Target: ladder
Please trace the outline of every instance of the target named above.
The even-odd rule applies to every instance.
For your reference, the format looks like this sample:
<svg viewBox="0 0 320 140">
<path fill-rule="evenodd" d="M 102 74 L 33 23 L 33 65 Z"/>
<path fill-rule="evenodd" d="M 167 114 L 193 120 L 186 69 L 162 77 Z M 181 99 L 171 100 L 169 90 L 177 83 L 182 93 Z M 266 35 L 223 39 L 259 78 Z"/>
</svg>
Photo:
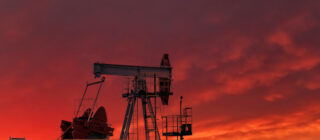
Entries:
<svg viewBox="0 0 320 140">
<path fill-rule="evenodd" d="M 140 100 L 142 101 L 143 114 L 145 126 L 145 132 L 146 140 L 150 140 L 150 132 L 154 132 L 155 136 L 155 140 L 160 140 L 160 137 L 158 129 L 156 122 L 156 117 L 154 112 L 153 109 L 152 103 L 150 97 L 144 97 Z M 149 124 L 150 122 L 150 118 L 151 120 L 151 124 Z"/>
</svg>

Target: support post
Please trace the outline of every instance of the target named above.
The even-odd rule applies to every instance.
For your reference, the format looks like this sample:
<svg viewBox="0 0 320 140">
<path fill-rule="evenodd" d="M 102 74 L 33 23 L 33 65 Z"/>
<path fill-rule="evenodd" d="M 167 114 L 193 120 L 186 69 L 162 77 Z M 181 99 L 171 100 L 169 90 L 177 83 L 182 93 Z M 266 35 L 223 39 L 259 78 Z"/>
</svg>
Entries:
<svg viewBox="0 0 320 140">
<path fill-rule="evenodd" d="M 182 127 L 182 102 L 183 96 L 181 96 L 180 99 L 180 118 L 179 116 L 180 120 L 180 140 L 181 140 L 185 139 L 183 138 Z"/>
<path fill-rule="evenodd" d="M 132 98 L 128 98 L 128 103 L 125 116 L 122 128 L 120 138 L 121 140 L 124 139 L 126 129 L 126 125 L 128 120 L 128 116 L 130 111 L 132 102 Z"/>
<path fill-rule="evenodd" d="M 153 109 L 150 98 L 147 98 L 147 102 L 149 111 L 151 115 L 152 121 L 154 125 L 155 137 L 156 140 L 160 140 L 160 137 L 159 132 L 157 126 L 156 124 L 155 126 L 156 121 L 155 123 L 156 119 Z"/>
<path fill-rule="evenodd" d="M 146 106 L 147 102 L 146 101 L 146 97 L 143 97 L 141 98 L 143 111 L 144 120 L 145 128 L 145 132 L 146 140 L 150 140 L 149 133 L 148 122 L 147 118 L 148 118 L 146 110 Z"/>
<path fill-rule="evenodd" d="M 135 104 L 136 100 L 136 97 L 133 97 L 133 100 L 131 106 L 130 112 L 128 118 L 129 116 L 128 121 L 126 127 L 125 138 L 128 139 L 128 135 L 130 130 L 130 126 L 132 119 L 132 117 L 134 113 Z"/>
<path fill-rule="evenodd" d="M 156 93 L 156 76 L 154 73 L 154 95 L 155 93 L 154 100 L 154 106 L 155 110 L 154 111 L 154 120 L 155 118 L 154 123 L 155 129 L 154 133 L 155 137 L 155 140 L 157 140 L 158 136 L 156 135 L 159 135 L 157 125 L 157 108 L 156 104 L 157 106 L 156 101 L 157 98 Z"/>
</svg>

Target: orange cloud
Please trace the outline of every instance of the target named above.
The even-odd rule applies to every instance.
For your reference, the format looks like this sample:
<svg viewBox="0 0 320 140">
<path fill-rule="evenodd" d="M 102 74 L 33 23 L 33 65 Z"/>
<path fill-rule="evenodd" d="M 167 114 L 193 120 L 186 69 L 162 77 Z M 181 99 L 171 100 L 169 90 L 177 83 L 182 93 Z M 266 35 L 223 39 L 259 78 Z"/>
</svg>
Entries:
<svg viewBox="0 0 320 140">
<path fill-rule="evenodd" d="M 320 131 L 320 120 L 316 116 L 314 112 L 319 107 L 309 107 L 308 109 L 302 110 L 295 113 L 284 115 L 265 116 L 265 117 L 254 119 L 230 123 L 226 124 L 214 125 L 205 129 L 199 129 L 191 139 L 199 140 L 197 139 L 210 139 L 225 140 L 234 139 L 245 140 L 260 139 L 267 140 L 271 139 L 280 140 L 293 140 L 308 139 L 312 140 L 318 138 L 320 135 L 318 132 Z"/>
<path fill-rule="evenodd" d="M 144 1 L 140 2 L 132 1 L 119 2 L 115 1 L 56 1 L 52 2 L 44 1 L 33 3 L 5 0 L 0 2 L 0 46 L 0 104 L 3 109 L 1 119 L 6 121 L 2 124 L 0 139 L 6 139 L 10 136 L 24 136 L 33 140 L 54 139 L 60 134 L 59 125 L 61 119 L 71 120 L 74 112 L 74 99 L 81 97 L 86 80 L 93 78 L 92 65 L 96 61 L 108 63 L 158 66 L 163 53 L 168 53 L 174 70 L 172 87 L 174 94 L 164 114 L 175 113 L 179 107 L 179 96 L 185 96 L 184 105 L 192 105 L 194 113 L 194 135 L 185 139 L 246 140 L 314 140 L 319 138 L 319 115 L 320 84 L 319 76 L 320 64 L 318 2 L 312 1 L 280 1 L 202 1 L 187 0 L 182 3 L 165 0 L 156 2 Z M 107 108 L 108 119 L 116 129 L 114 139 L 118 138 L 127 102 L 121 95 L 125 81 L 108 75 L 99 102 Z"/>
</svg>

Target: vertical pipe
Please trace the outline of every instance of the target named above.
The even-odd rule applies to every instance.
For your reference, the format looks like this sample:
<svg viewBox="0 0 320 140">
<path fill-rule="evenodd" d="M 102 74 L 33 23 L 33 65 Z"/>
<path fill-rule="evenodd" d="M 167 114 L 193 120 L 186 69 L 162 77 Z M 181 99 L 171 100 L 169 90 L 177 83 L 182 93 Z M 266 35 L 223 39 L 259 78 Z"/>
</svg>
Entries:
<svg viewBox="0 0 320 140">
<path fill-rule="evenodd" d="M 145 130 L 145 134 L 146 140 L 150 140 L 149 133 L 148 123 L 147 116 L 148 118 L 147 114 L 146 109 L 147 111 L 146 107 L 147 109 L 146 105 L 147 103 L 146 98 L 144 95 L 141 99 L 142 103 L 143 113 L 144 118 Z"/>
<path fill-rule="evenodd" d="M 139 103 L 137 98 L 136 105 L 137 103 L 136 107 L 137 105 L 136 112 L 137 121 L 136 119 L 137 123 L 136 129 L 138 130 L 136 130 L 137 134 L 137 140 L 139 140 L 139 123 L 138 118 L 139 120 L 139 114 L 138 116 L 139 112 L 138 114 Z"/>
<path fill-rule="evenodd" d="M 168 126 L 167 119 L 168 119 L 166 115 L 166 140 L 167 140 L 168 136 L 168 132 L 167 134 L 168 130 Z"/>
<path fill-rule="evenodd" d="M 180 118 L 179 116 L 180 120 L 180 140 L 183 140 L 182 127 L 182 102 L 183 96 L 181 96 L 180 99 Z"/>
<path fill-rule="evenodd" d="M 155 121 L 154 122 L 155 130 L 154 135 L 155 133 L 155 140 L 157 140 L 157 134 L 160 134 L 156 132 L 158 131 L 157 128 L 158 130 L 157 125 L 157 110 L 156 101 L 157 97 L 156 92 L 156 76 L 154 73 L 154 91 L 155 97 L 154 95 L 154 100 L 155 112 L 154 110 L 155 114 Z"/>
<path fill-rule="evenodd" d="M 178 115 L 176 122 L 177 120 L 177 127 L 176 130 L 177 128 L 177 133 L 179 133 L 179 117 Z M 177 140 L 179 140 L 179 135 L 177 135 Z"/>
</svg>

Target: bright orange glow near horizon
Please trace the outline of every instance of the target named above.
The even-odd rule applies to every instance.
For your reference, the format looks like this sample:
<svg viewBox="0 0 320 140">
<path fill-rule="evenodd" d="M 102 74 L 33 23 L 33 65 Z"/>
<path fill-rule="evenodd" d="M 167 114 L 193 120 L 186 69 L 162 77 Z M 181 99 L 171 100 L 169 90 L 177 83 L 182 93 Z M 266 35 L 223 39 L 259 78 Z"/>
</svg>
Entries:
<svg viewBox="0 0 320 140">
<path fill-rule="evenodd" d="M 94 1 L 80 0 L 58 0 L 52 1 L 42 0 L 28 1 L 0 0 L 0 88 L 1 124 L 0 139 L 5 140 L 14 137 L 24 137 L 28 140 L 55 140 L 60 134 L 60 120 L 72 120 L 77 102 L 81 96 L 87 80 L 93 80 L 93 62 L 118 64 L 158 66 L 164 53 L 168 53 L 173 69 L 173 81 L 172 89 L 174 93 L 167 108 L 163 109 L 161 113 L 174 114 L 178 108 L 180 96 L 184 96 L 184 105 L 193 107 L 193 136 L 187 136 L 184 140 L 320 140 L 320 1 L 312 0 L 269 0 L 265 1 L 247 0 L 236 1 L 232 0 L 221 1 L 213 0 L 191 0 L 175 1 L 171 0 L 151 1 L 144 0 L 138 1 L 98 0 Z M 124 78 L 107 76 L 98 103 L 106 108 L 109 123 L 116 129 L 114 139 L 118 139 L 127 103 L 121 96 L 125 85 Z"/>
</svg>

